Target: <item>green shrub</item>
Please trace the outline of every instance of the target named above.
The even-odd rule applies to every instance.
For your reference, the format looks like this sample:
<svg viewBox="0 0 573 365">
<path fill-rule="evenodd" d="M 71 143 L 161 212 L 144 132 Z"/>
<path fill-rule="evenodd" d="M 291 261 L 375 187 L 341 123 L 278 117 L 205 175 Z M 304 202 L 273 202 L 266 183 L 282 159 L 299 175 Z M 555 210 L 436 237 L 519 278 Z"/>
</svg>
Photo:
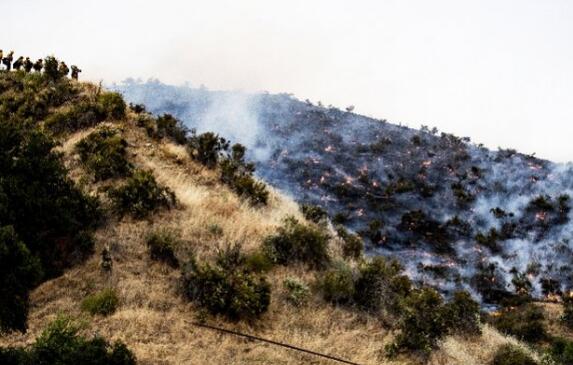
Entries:
<svg viewBox="0 0 573 365">
<path fill-rule="evenodd" d="M 342 253 L 345 258 L 354 259 L 358 259 L 362 256 L 364 249 L 364 244 L 362 240 L 359 236 L 350 233 L 342 226 L 337 226 L 336 229 L 338 235 L 342 240 Z"/>
<path fill-rule="evenodd" d="M 272 269 L 273 265 L 272 259 L 262 250 L 257 250 L 245 256 L 245 266 L 250 270 L 254 272 L 266 272 Z"/>
<path fill-rule="evenodd" d="M 113 188 L 108 191 L 108 194 L 113 203 L 115 211 L 121 215 L 130 214 L 136 218 L 143 218 L 161 208 L 169 208 L 176 204 L 175 194 L 169 188 L 159 185 L 156 181 L 151 171 L 136 170 L 128 180 L 126 184 L 117 188 Z"/>
<path fill-rule="evenodd" d="M 127 149 L 128 143 L 120 134 L 117 130 L 106 127 L 95 131 L 77 143 L 76 148 L 80 156 L 82 162 L 90 172 L 94 174 L 96 180 L 103 180 L 115 177 L 123 177 L 130 174 L 132 166 L 127 159 Z"/>
<path fill-rule="evenodd" d="M 327 213 L 322 207 L 313 205 L 305 204 L 301 206 L 301 211 L 306 219 L 317 224 L 325 223 L 328 217 Z"/>
<path fill-rule="evenodd" d="M 165 230 L 158 231 L 154 231 L 147 236 L 146 241 L 150 257 L 153 260 L 163 262 L 173 268 L 179 267 L 179 262 L 175 254 L 175 250 L 179 243 L 178 239 L 173 232 Z"/>
<path fill-rule="evenodd" d="M 283 281 L 283 287 L 285 291 L 285 297 L 287 302 L 294 306 L 299 307 L 304 305 L 307 303 L 310 296 L 310 290 L 308 286 L 299 280 L 295 278 L 288 278 Z"/>
<path fill-rule="evenodd" d="M 257 181 L 253 176 L 255 169 L 254 164 L 245 162 L 246 148 L 240 144 L 234 144 L 231 149 L 231 154 L 220 161 L 221 175 L 221 181 L 227 185 L 240 196 L 250 201 L 251 205 L 267 205 L 269 194 L 265 184 Z"/>
<path fill-rule="evenodd" d="M 79 328 L 69 320 L 64 318 L 59 318 L 45 329 L 36 342 L 27 348 L 18 348 L 0 349 L 0 363 L 4 365 L 75 365 L 79 364 L 92 365 L 136 365 L 136 359 L 132 352 L 121 342 L 111 344 L 99 336 L 89 339 L 78 335 Z"/>
<path fill-rule="evenodd" d="M 328 244 L 329 238 L 328 234 L 317 228 L 301 224 L 293 217 L 287 217 L 282 226 L 278 228 L 276 234 L 270 236 L 265 239 L 264 245 L 266 249 L 273 261 L 279 264 L 286 265 L 297 262 L 303 262 L 314 268 L 323 268 L 329 263 Z"/>
<path fill-rule="evenodd" d="M 97 103 L 87 100 L 80 100 L 73 105 L 69 110 L 61 112 L 57 112 L 53 114 L 45 120 L 45 127 L 55 134 L 70 133 L 95 126 L 106 118 L 106 111 Z"/>
<path fill-rule="evenodd" d="M 39 260 L 31 254 L 25 244 L 18 239 L 17 235 L 12 226 L 0 227 L 0 333 L 13 329 L 24 331 L 27 329 L 26 322 L 28 307 L 28 291 L 39 281 L 42 276 L 41 266 Z"/>
<path fill-rule="evenodd" d="M 120 93 L 114 92 L 104 92 L 98 96 L 97 101 L 101 109 L 109 119 L 113 119 L 120 120 L 125 118 L 126 114 L 126 105 Z"/>
<path fill-rule="evenodd" d="M 537 342 L 543 340 L 546 336 L 546 331 L 543 322 L 544 318 L 544 314 L 542 309 L 533 304 L 525 304 L 514 308 L 512 307 L 506 308 L 496 314 L 499 314 L 492 319 L 492 324 L 501 332 L 515 337 L 521 340 L 529 342 Z"/>
<path fill-rule="evenodd" d="M 425 288 L 413 291 L 406 299 L 405 302 L 404 311 L 398 327 L 400 332 L 396 337 L 395 342 L 387 347 L 388 354 L 393 355 L 402 350 L 408 350 L 418 352 L 422 355 L 427 356 L 437 344 L 438 340 L 448 333 L 448 321 L 447 314 L 444 310 L 443 300 L 439 293 L 433 289 Z"/>
<path fill-rule="evenodd" d="M 219 266 L 213 266 L 207 263 L 200 264 L 192 263 L 184 274 L 184 290 L 187 297 L 213 314 L 220 314 L 234 320 L 253 320 L 266 312 L 270 303 L 271 287 L 265 278 L 253 274 L 245 270 L 237 268 L 231 269 L 226 269 Z"/>
<path fill-rule="evenodd" d="M 557 364 L 568 365 L 573 365 L 573 342 L 562 338 L 554 338 L 552 341 L 551 348 L 549 352 L 550 356 Z"/>
<path fill-rule="evenodd" d="M 223 152 L 228 150 L 229 142 L 223 138 L 211 132 L 208 132 L 198 135 L 193 134 L 189 140 L 188 145 L 188 150 L 191 157 L 200 163 L 210 168 L 214 168 L 217 164 Z"/>
<path fill-rule="evenodd" d="M 156 119 L 156 124 L 157 130 L 156 132 L 159 138 L 169 137 L 174 141 L 179 144 L 185 144 L 187 141 L 187 131 L 180 121 L 179 121 L 174 117 L 170 114 L 164 114 Z"/>
<path fill-rule="evenodd" d="M 509 344 L 503 345 L 497 350 L 491 363 L 491 365 L 539 365 L 536 361 L 521 348 L 515 345 Z"/>
<path fill-rule="evenodd" d="M 107 288 L 99 292 L 91 295 L 90 295 L 83 300 L 81 306 L 82 310 L 87 312 L 93 315 L 100 315 L 107 316 L 113 314 L 116 310 L 119 304 L 119 299 L 115 289 Z"/>
<path fill-rule="evenodd" d="M 0 226 L 11 226 L 22 245 L 11 241 L 4 243 L 6 252 L 1 253 L 3 257 L 14 263 L 18 262 L 24 266 L 19 267 L 7 265 L 5 269 L 18 277 L 5 279 L 23 283 L 15 291 L 27 286 L 30 280 L 26 278 L 31 272 L 38 272 L 27 267 L 32 263 L 27 257 L 23 244 L 32 257 L 39 258 L 45 278 L 51 278 L 59 274 L 64 269 L 84 258 L 91 250 L 89 237 L 101 218 L 98 201 L 82 193 L 67 176 L 67 171 L 62 161 L 61 154 L 54 152 L 55 143 L 53 139 L 30 124 L 16 120 L 4 120 L 0 125 Z M 26 312 L 25 306 L 27 295 L 22 292 L 16 300 L 22 302 L 22 308 L 8 308 L 13 302 L 2 294 L 0 301 L 0 313 L 13 313 L 17 321 L 10 320 L 15 329 L 23 329 L 22 317 Z"/>
<path fill-rule="evenodd" d="M 269 193 L 264 183 L 255 180 L 252 176 L 247 175 L 243 175 L 235 178 L 230 186 L 239 196 L 247 199 L 251 204 L 255 206 L 260 205 L 266 205 L 268 201 Z"/>
<path fill-rule="evenodd" d="M 382 310 L 391 315 L 396 315 L 401 312 L 403 299 L 412 291 L 412 285 L 408 277 L 402 274 L 402 266 L 395 260 L 389 261 L 385 258 L 381 256 L 376 256 L 369 261 L 361 265 L 355 287 L 355 301 L 359 307 L 367 311 L 374 312 Z"/>
<path fill-rule="evenodd" d="M 319 286 L 324 299 L 335 304 L 347 304 L 351 302 L 354 297 L 355 293 L 354 276 L 351 268 L 342 262 L 336 265 L 324 273 L 320 273 Z"/>
<path fill-rule="evenodd" d="M 481 334 L 480 319 L 480 307 L 479 303 L 472 299 L 471 295 L 464 291 L 457 291 L 446 305 L 445 311 L 446 310 L 448 321 L 448 326 L 451 333 L 466 335 L 477 335 Z"/>
</svg>

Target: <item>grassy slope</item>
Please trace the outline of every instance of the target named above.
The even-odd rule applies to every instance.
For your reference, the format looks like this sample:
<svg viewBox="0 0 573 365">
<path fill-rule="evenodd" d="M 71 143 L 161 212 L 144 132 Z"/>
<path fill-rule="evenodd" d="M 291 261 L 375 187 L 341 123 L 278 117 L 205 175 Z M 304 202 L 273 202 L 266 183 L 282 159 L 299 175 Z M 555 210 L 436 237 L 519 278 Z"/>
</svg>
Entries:
<svg viewBox="0 0 573 365">
<path fill-rule="evenodd" d="M 177 230 L 186 243 L 178 252 L 183 258 L 192 250 L 201 258 L 210 259 L 222 243 L 241 241 L 245 250 L 255 249 L 264 237 L 274 229 L 285 215 L 301 216 L 295 202 L 273 190 L 268 207 L 256 209 L 241 201 L 226 187 L 219 183 L 217 174 L 191 161 L 182 148 L 171 143 L 153 141 L 134 123 L 134 115 L 130 114 L 126 122 L 111 122 L 122 128 L 129 143 L 130 159 L 136 166 L 152 170 L 157 179 L 175 192 L 180 203 L 177 209 L 156 214 L 149 220 L 138 221 L 127 218 L 120 221 L 112 219 L 96 233 L 96 252 L 100 252 L 105 244 L 111 245 L 114 262 L 113 274 L 109 279 L 100 270 L 98 253 L 83 264 L 68 271 L 62 276 L 43 284 L 32 293 L 28 332 L 24 335 L 16 333 L 0 338 L 0 346 L 31 343 L 42 329 L 60 313 L 85 319 L 85 333 L 102 335 L 111 340 L 121 339 L 133 350 L 141 364 L 274 364 L 327 363 L 312 357 L 262 343 L 251 342 L 193 326 L 191 322 L 201 315 L 201 311 L 178 295 L 179 271 L 151 261 L 148 257 L 144 240 L 147 233 L 154 228 L 169 227 Z M 302 267 L 275 268 L 268 274 L 274 290 L 269 312 L 253 325 L 228 322 L 221 318 L 208 318 L 209 323 L 215 324 L 317 351 L 342 357 L 363 364 L 391 363 L 382 357 L 383 346 L 393 338 L 374 317 L 324 303 L 316 294 L 302 310 L 292 307 L 281 298 L 282 282 L 287 276 L 297 276 L 312 284 L 315 274 Z M 431 359 L 431 364 L 486 364 L 498 346 L 510 340 L 487 326 L 481 338 L 468 341 L 449 337 Z M 83 297 L 107 285 L 115 285 L 122 299 L 119 311 L 108 317 L 88 317 L 79 310 Z M 74 151 L 74 145 L 91 131 L 87 130 L 66 137 L 61 147 L 72 178 L 96 194 L 101 184 L 94 185 L 85 174 Z M 94 92 L 95 86 L 86 84 L 86 93 Z M 399 359 L 393 363 L 409 363 L 408 359 Z M 222 235 L 216 233 L 215 225 L 221 228 Z M 337 250 L 333 241 L 332 250 Z"/>
</svg>

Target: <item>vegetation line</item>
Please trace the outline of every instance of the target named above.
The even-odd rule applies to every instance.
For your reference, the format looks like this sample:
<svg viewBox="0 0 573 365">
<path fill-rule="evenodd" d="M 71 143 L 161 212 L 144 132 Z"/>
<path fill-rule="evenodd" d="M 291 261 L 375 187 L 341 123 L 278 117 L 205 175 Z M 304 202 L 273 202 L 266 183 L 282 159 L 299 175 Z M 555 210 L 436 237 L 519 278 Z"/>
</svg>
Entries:
<svg viewBox="0 0 573 365">
<path fill-rule="evenodd" d="M 197 322 L 190 322 L 191 324 L 196 326 L 214 330 L 225 333 L 232 334 L 238 336 L 271 344 L 291 349 L 297 351 L 304 352 L 316 356 L 324 358 L 342 363 L 353 365 L 362 365 L 357 363 L 346 360 L 329 355 L 320 353 L 310 350 L 283 343 L 243 333 L 227 329 L 206 324 Z"/>
</svg>

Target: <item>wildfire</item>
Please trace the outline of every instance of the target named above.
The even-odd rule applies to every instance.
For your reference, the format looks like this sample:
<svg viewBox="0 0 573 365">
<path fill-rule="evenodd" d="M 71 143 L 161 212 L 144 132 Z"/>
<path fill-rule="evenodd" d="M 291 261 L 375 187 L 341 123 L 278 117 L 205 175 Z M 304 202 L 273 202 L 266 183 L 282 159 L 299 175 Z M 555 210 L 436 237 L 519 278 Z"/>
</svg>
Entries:
<svg viewBox="0 0 573 365">
<path fill-rule="evenodd" d="M 431 166 L 432 165 L 432 161 L 431 160 L 427 160 L 422 162 L 422 167 L 425 167 L 426 168 Z"/>
<path fill-rule="evenodd" d="M 552 293 L 548 293 L 546 297 L 546 300 L 550 302 L 560 302 L 562 301 L 562 297 L 560 295 Z M 571 293 L 568 294 L 571 295 Z"/>
<path fill-rule="evenodd" d="M 545 221 L 546 217 L 547 217 L 547 213 L 545 212 L 537 212 L 535 215 L 535 219 L 539 221 Z"/>
<path fill-rule="evenodd" d="M 541 170 L 542 168 L 542 166 L 538 164 L 536 164 L 529 162 L 531 163 L 528 163 L 530 169 L 536 171 Z"/>
</svg>

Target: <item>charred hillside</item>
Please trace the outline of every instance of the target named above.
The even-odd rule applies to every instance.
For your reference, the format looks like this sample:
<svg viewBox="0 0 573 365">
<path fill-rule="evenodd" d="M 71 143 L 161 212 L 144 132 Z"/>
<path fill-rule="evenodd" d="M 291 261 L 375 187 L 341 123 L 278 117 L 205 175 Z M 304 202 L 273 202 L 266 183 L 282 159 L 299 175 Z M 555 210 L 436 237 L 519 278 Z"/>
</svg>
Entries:
<svg viewBox="0 0 573 365">
<path fill-rule="evenodd" d="M 508 150 L 492 151 L 470 142 L 469 138 L 461 138 L 424 127 L 416 130 L 329 107 L 300 101 L 288 95 L 252 95 L 168 86 L 157 82 L 140 83 L 130 81 L 115 86 L 130 102 L 145 103 L 153 113 L 171 113 L 184 121 L 187 127 L 203 131 L 208 124 L 216 132 L 250 146 L 250 159 L 255 160 L 258 177 L 290 194 L 300 203 L 316 205 L 326 210 L 334 223 L 341 223 L 360 234 L 367 241 L 369 252 L 397 257 L 416 280 L 438 286 L 447 293 L 461 287 L 470 289 L 487 303 L 495 303 L 522 290 L 524 285 L 535 296 L 550 296 L 570 290 L 573 280 L 570 264 L 573 254 L 569 241 L 573 228 L 570 219 L 570 195 L 573 191 L 573 168 Z"/>
</svg>

